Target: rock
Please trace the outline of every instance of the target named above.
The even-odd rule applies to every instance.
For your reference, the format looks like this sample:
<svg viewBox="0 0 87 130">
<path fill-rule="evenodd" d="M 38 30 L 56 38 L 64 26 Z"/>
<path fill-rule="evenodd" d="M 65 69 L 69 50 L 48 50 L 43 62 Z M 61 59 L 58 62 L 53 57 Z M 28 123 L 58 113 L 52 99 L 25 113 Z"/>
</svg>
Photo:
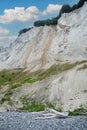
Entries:
<svg viewBox="0 0 87 130">
<path fill-rule="evenodd" d="M 44 68 L 46 69 L 49 68 L 52 64 L 64 62 L 72 62 L 84 60 L 87 60 L 87 27 L 86 29 L 87 23 L 87 17 L 84 16 L 86 16 L 87 8 L 87 3 L 85 3 L 83 7 L 79 9 L 67 14 L 63 14 L 61 18 L 59 19 L 58 24 L 57 26 L 49 26 L 39 27 L 35 27 L 27 32 L 23 34 L 22 34 L 12 43 L 7 47 L 4 47 L 4 44 L 1 48 L 0 46 L 0 70 L 4 69 L 21 68 L 29 68 L 27 69 L 33 71 Z"/>
<path fill-rule="evenodd" d="M 87 16 L 86 18 L 87 10 L 87 2 L 86 2 L 83 7 L 79 8 L 79 9 L 67 14 L 63 14 L 61 18 L 59 20 L 57 26 L 53 26 L 35 27 L 29 31 L 20 35 L 16 40 L 7 47 L 3 46 L 5 45 L 0 46 L 0 70 L 6 69 L 23 68 L 24 68 L 26 72 L 28 70 L 32 72 L 35 71 L 44 69 L 46 70 L 53 65 L 58 65 L 58 64 L 62 65 L 67 63 L 71 65 L 76 64 L 73 68 L 71 66 L 71 69 L 67 69 L 67 66 L 64 68 L 68 71 L 65 71 L 65 70 L 60 73 L 56 73 L 55 75 L 52 75 L 41 81 L 36 82 L 31 84 L 24 84 L 20 87 L 15 89 L 15 90 L 12 95 L 10 95 L 14 105 L 18 108 L 19 107 L 24 105 L 22 104 L 21 103 L 20 98 L 21 96 L 25 96 L 29 99 L 33 99 L 38 102 L 41 103 L 49 102 L 55 104 L 56 108 L 60 107 L 65 111 L 70 110 L 74 110 L 75 108 L 79 108 L 80 106 L 85 107 L 87 107 L 87 27 Z M 10 107 L 7 102 L 6 106 L 3 105 L 4 108 L 0 109 L 2 110 L 6 109 L 10 110 L 11 105 Z M 3 91 L 6 90 L 8 86 L 1 90 Z M 16 107 L 12 108 L 14 110 L 15 108 Z"/>
</svg>

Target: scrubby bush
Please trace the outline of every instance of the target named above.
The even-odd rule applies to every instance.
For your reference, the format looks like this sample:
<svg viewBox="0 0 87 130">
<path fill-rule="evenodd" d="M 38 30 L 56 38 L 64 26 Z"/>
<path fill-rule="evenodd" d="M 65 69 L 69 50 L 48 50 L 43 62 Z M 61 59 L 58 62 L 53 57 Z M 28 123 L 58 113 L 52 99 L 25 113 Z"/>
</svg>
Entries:
<svg viewBox="0 0 87 130">
<path fill-rule="evenodd" d="M 69 111 L 69 115 L 72 116 L 87 116 L 87 109 L 86 109 L 82 107 L 80 108 L 78 108 L 73 111 Z"/>
<path fill-rule="evenodd" d="M 63 5 L 60 11 L 59 16 L 60 18 L 63 13 L 68 13 L 72 11 L 72 8 L 68 5 Z"/>
<path fill-rule="evenodd" d="M 77 4 L 73 5 L 72 10 L 72 11 L 81 7 L 85 4 L 83 3 L 87 1 L 87 0 L 80 0 Z"/>
<path fill-rule="evenodd" d="M 45 20 L 39 20 L 34 22 L 34 26 L 39 27 L 37 26 L 42 26 L 49 25 L 47 26 L 52 25 L 57 25 L 57 22 L 59 18 L 60 18 L 63 13 L 68 13 L 83 6 L 85 1 L 87 1 L 87 0 L 80 0 L 79 2 L 71 7 L 70 5 L 63 5 L 60 11 L 58 16 L 54 18 Z"/>
<path fill-rule="evenodd" d="M 25 28 L 19 31 L 18 37 L 19 36 L 23 33 L 25 33 L 33 28 L 34 27 L 29 27 L 31 28 Z"/>
<path fill-rule="evenodd" d="M 53 18 L 51 19 L 43 20 L 39 20 L 34 22 L 34 26 L 39 27 L 37 26 L 42 26 L 49 25 L 47 26 L 52 25 L 56 25 L 57 23 L 58 18 L 57 20 L 57 18 Z"/>
<path fill-rule="evenodd" d="M 59 16 L 57 17 L 62 17 L 60 16 L 64 13 L 68 13 L 77 9 L 83 6 L 85 4 L 83 3 L 87 1 L 87 0 L 80 0 L 79 2 L 71 7 L 70 5 L 63 5 L 59 13 Z"/>
</svg>

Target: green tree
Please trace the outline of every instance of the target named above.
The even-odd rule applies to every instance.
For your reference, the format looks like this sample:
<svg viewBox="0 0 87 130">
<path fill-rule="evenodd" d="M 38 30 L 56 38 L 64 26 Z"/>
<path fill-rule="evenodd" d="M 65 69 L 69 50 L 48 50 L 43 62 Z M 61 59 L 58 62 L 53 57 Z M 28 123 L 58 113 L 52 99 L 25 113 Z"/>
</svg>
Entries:
<svg viewBox="0 0 87 130">
<path fill-rule="evenodd" d="M 50 26 L 48 25 L 57 25 L 58 20 L 61 16 L 63 13 L 68 13 L 83 6 L 85 4 L 83 3 L 87 1 L 87 0 L 80 0 L 79 2 L 71 7 L 70 5 L 63 5 L 60 11 L 58 16 L 54 18 L 45 20 L 39 20 L 34 22 L 34 26 L 39 27 L 37 26 L 42 26 L 46 25 Z"/>
<path fill-rule="evenodd" d="M 59 16 L 60 18 L 63 13 L 68 13 L 72 11 L 71 7 L 68 5 L 63 5 L 59 13 Z"/>
<path fill-rule="evenodd" d="M 58 20 L 57 17 L 55 18 L 44 20 L 39 20 L 34 22 L 34 26 L 36 26 L 36 27 L 48 25 L 48 26 L 52 25 L 56 25 Z"/>
<path fill-rule="evenodd" d="M 72 11 L 81 7 L 85 4 L 83 3 L 87 1 L 87 0 L 80 0 L 77 4 L 73 5 L 72 10 Z"/>
<path fill-rule="evenodd" d="M 25 33 L 33 28 L 34 27 L 29 27 L 31 28 L 25 28 L 20 30 L 18 36 L 19 36 L 23 33 Z"/>
</svg>

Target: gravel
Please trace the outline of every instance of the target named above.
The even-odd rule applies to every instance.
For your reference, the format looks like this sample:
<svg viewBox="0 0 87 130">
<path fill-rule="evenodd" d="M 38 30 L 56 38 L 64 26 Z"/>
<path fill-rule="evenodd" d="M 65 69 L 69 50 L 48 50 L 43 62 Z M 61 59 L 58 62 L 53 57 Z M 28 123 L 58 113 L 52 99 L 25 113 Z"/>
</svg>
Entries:
<svg viewBox="0 0 87 130">
<path fill-rule="evenodd" d="M 36 113 L 20 112 L 2 112 L 4 113 L 0 113 L 0 130 L 87 130 L 87 116 L 70 117 L 69 117 L 65 119 L 55 119 L 57 118 L 53 119 L 35 119 L 38 118 L 40 115 L 40 113 Z"/>
</svg>

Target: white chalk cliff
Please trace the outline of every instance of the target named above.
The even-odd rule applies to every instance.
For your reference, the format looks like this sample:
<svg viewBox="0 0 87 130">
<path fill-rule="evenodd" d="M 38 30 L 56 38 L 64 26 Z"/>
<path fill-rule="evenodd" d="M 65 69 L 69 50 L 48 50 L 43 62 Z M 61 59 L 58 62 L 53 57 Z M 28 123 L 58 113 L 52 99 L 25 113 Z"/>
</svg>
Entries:
<svg viewBox="0 0 87 130">
<path fill-rule="evenodd" d="M 74 63 L 80 61 L 85 61 L 87 60 L 87 3 L 85 3 L 84 6 L 70 13 L 63 14 L 61 18 L 58 21 L 58 22 L 57 26 L 53 26 L 35 27 L 29 31 L 20 35 L 14 42 L 7 47 L 0 47 L 0 70 L 5 69 L 21 68 L 25 68 L 26 70 L 35 71 L 41 69 L 48 69 L 51 65 L 62 63 L 60 64 L 67 63 Z M 80 65 L 78 65 L 72 69 L 50 77 L 39 82 L 33 83 L 32 85 L 28 84 L 23 86 L 20 88 L 18 88 L 18 93 L 16 88 L 16 90 L 12 97 L 13 100 L 18 100 L 20 96 L 25 95 L 29 95 L 33 90 L 35 94 L 34 97 L 38 100 L 42 98 L 40 97 L 47 98 L 43 100 L 45 100 L 49 101 L 56 104 L 56 105 L 60 104 L 63 108 L 64 110 L 68 110 L 77 108 L 81 106 L 82 105 L 86 107 L 87 107 L 87 68 L 83 69 L 82 69 L 78 71 L 78 68 L 83 66 L 84 65 L 86 66 L 86 62 L 84 63 L 84 62 Z M 27 87 L 27 86 L 31 86 L 32 87 Z"/>
<path fill-rule="evenodd" d="M 21 35 L 7 48 L 0 48 L 0 69 L 7 68 L 7 69 L 11 68 L 22 67 L 27 67 L 31 70 L 35 69 L 39 69 L 55 63 L 59 61 L 60 62 L 64 62 L 68 61 L 72 62 L 80 60 L 84 60 L 87 59 L 87 27 L 86 29 L 87 23 L 87 3 L 80 9 L 79 9 L 67 14 L 63 14 L 59 21 L 58 20 L 58 25 L 55 27 L 50 26 L 40 27 L 35 27 L 29 31 Z"/>
</svg>

